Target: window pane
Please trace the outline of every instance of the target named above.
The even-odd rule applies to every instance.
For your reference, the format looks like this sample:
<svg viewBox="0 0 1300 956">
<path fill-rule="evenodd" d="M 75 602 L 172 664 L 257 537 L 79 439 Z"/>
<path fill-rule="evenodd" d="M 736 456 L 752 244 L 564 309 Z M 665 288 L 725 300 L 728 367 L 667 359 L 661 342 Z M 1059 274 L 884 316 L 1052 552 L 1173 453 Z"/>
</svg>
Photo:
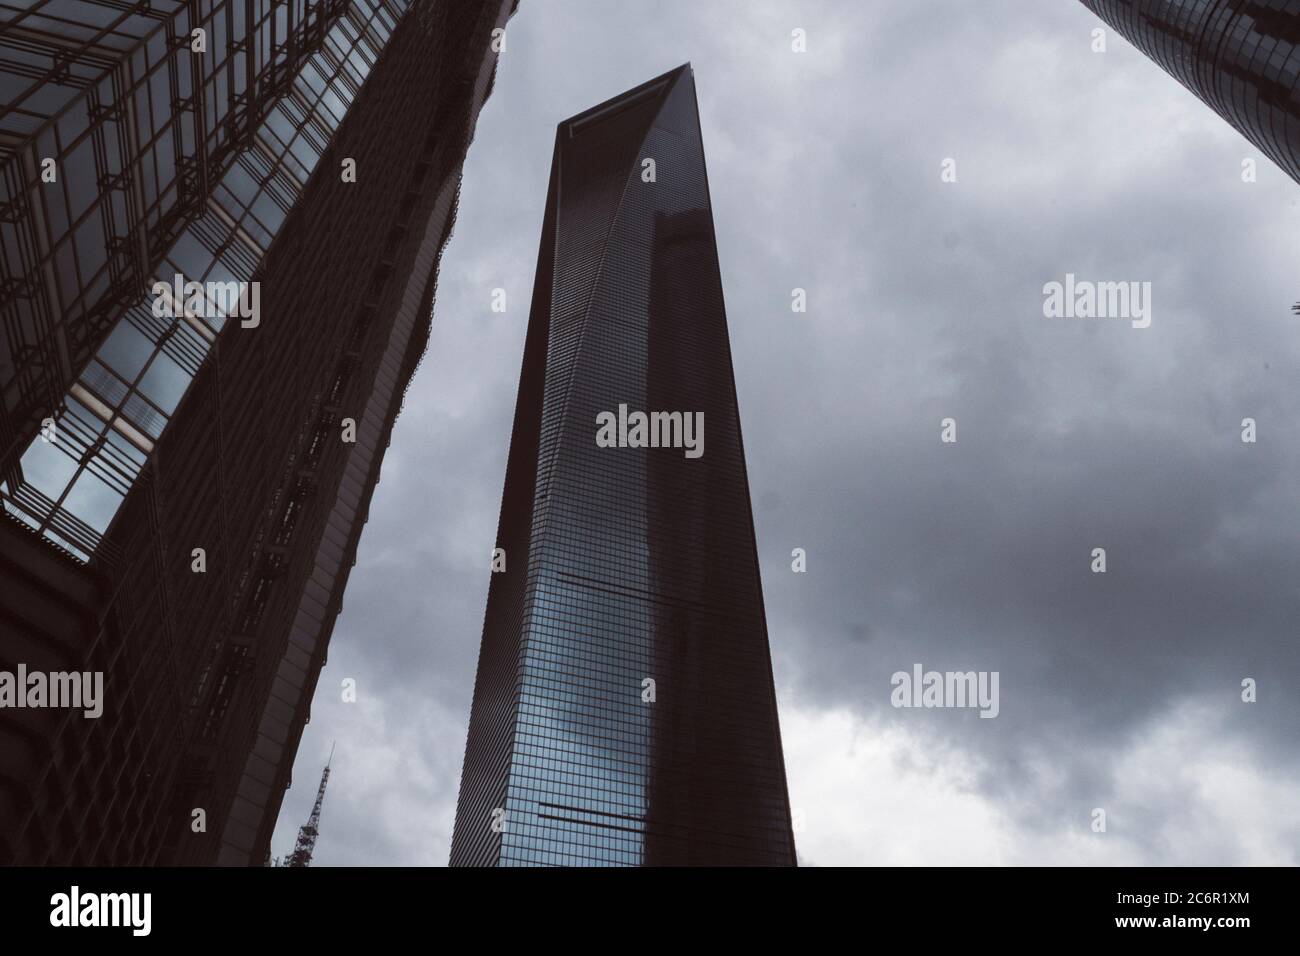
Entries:
<svg viewBox="0 0 1300 956">
<path fill-rule="evenodd" d="M 142 379 L 138 389 L 164 412 L 170 415 L 179 401 L 190 381 L 189 375 L 164 353 L 159 352 Z"/>
</svg>

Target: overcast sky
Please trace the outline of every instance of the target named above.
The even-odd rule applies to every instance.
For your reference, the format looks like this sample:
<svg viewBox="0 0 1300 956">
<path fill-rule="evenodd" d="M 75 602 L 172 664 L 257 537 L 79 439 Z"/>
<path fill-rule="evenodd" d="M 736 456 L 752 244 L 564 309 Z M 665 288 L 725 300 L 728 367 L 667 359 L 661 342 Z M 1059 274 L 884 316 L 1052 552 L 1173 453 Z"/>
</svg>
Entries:
<svg viewBox="0 0 1300 956">
<path fill-rule="evenodd" d="M 272 848 L 284 855 L 306 818 L 331 741 L 338 742 L 315 863 L 444 865 L 447 860 L 556 122 L 689 60 L 695 71 L 749 469 L 792 805 L 804 820 L 796 839 L 802 864 L 1295 864 L 1300 862 L 1297 627 L 1300 621 L 1298 328 L 1300 189 L 1223 121 L 1115 34 L 1102 54 L 1091 50 L 1097 20 L 1076 0 L 874 0 L 864 3 L 521 1 L 468 157 L 458 223 L 441 267 L 430 346 L 395 428 Z M 890 675 L 919 663 L 927 669 L 1000 672 L 1000 715 L 891 707 Z M 1043 285 L 1072 273 L 1085 280 L 1152 282 L 1150 328 L 1121 319 L 1044 318 Z M 1258 157 L 1258 182 L 1242 183 L 1242 159 Z M 808 313 L 791 313 L 792 288 L 807 289 Z M 490 311 L 492 288 L 507 289 L 507 313 Z M 807 549 L 808 573 L 790 571 L 794 547 Z M 340 681 L 357 679 L 358 702 L 341 702 Z M 956 419 L 957 442 L 940 442 L 940 421 Z M 1243 678 L 1258 680 L 1258 702 L 1241 701 Z M 1258 442 L 1241 442 L 1244 417 L 1257 420 Z M 1095 547 L 1107 549 L 1107 573 L 1090 571 Z M 791 51 L 793 29 L 807 31 L 807 53 Z M 1092 832 L 1093 808 L 1106 810 L 1106 833 Z M 940 181 L 946 158 L 956 160 L 956 183 Z"/>
</svg>

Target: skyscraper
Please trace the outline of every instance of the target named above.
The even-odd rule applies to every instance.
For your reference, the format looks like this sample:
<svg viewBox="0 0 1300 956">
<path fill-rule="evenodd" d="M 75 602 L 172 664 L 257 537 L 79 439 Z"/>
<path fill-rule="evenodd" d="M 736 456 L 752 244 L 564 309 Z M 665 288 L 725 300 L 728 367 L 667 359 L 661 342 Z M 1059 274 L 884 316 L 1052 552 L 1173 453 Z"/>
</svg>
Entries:
<svg viewBox="0 0 1300 956">
<path fill-rule="evenodd" d="M 96 719 L 66 708 L 0 708 L 0 862 L 44 864 L 263 863 L 395 416 L 427 340 L 439 260 L 454 223 L 462 162 L 495 73 L 497 34 L 514 11 L 511 0 L 223 0 L 128 2 L 43 0 L 9 16 L 0 34 L 7 105 L 0 123 L 3 340 L 0 344 L 0 671 L 102 673 L 104 713 Z"/>
<path fill-rule="evenodd" d="M 558 125 L 523 361 L 451 853 L 452 865 L 793 865 L 795 856 L 746 472 L 693 76 L 687 64 Z"/>
<path fill-rule="evenodd" d="M 1300 183 L 1300 4 L 1295 0 L 1083 0 L 1086 6 L 1213 109 L 1288 174 Z"/>
</svg>

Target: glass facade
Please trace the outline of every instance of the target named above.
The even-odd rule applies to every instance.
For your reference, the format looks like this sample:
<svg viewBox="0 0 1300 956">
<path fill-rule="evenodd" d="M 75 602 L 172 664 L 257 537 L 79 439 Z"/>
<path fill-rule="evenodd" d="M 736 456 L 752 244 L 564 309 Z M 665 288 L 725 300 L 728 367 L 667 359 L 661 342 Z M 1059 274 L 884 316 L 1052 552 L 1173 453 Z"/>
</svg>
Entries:
<svg viewBox="0 0 1300 956">
<path fill-rule="evenodd" d="M 215 301 L 198 311 L 177 305 L 175 318 L 158 318 L 149 297 L 115 314 L 110 331 L 51 414 L 55 429 L 32 441 L 0 486 L 4 508 L 74 555 L 88 561 L 224 324 L 233 302 Z M 156 280 L 171 288 L 175 276 L 204 283 L 252 282 L 258 266 L 406 7 L 406 0 L 355 0 L 300 60 L 300 69 L 277 85 L 283 92 L 267 104 L 264 119 L 243 137 L 229 137 L 230 114 L 222 113 L 206 147 L 212 156 L 228 152 L 233 159 L 161 259 L 151 264 L 145 280 L 133 273 L 135 287 L 152 289 Z M 201 65 L 212 96 L 224 95 L 223 75 L 246 76 L 233 68 L 220 25 L 229 22 L 236 33 L 245 29 L 242 3 L 239 18 L 227 9 L 200 21 L 222 45 L 208 58 L 171 45 L 168 57 L 146 73 L 161 79 L 179 55 Z M 270 45 L 294 23 L 320 23 L 327 6 L 299 8 L 292 21 L 293 5 L 251 4 L 262 16 L 252 22 L 251 38 L 263 30 Z M 161 136 L 180 120 L 176 111 L 159 128 L 146 153 L 131 156 L 123 168 L 155 170 Z M 95 171 L 68 164 L 59 183 L 83 185 L 95 181 Z M 145 191 L 155 199 L 149 215 L 177 200 L 178 182 L 174 178 L 160 197 L 155 187 Z M 94 216 L 94 205 L 112 207 L 113 190 L 99 192 L 85 219 L 111 229 L 112 216 Z M 142 79 L 119 103 L 148 100 L 150 85 Z M 96 228 L 87 242 L 94 249 L 106 249 L 110 239 Z M 52 204 L 60 192 L 36 183 L 31 189 Z M 237 84 L 221 101 L 232 108 L 246 88 Z M 76 315 L 81 299 L 64 303 L 64 317 Z M 113 123 L 100 118 L 94 129 L 100 135 L 115 128 Z M 141 46 L 146 53 L 160 34 L 156 29 Z M 78 116 L 79 101 L 65 107 L 63 113 Z M 171 28 L 184 32 L 183 10 Z M 71 7 L 94 6 L 73 0 Z M 233 140 L 246 144 L 232 151 Z"/>
<path fill-rule="evenodd" d="M 189 222 L 202 214 L 215 184 L 250 142 L 274 101 L 283 96 L 350 4 L 345 0 L 214 0 L 104 3 L 93 0 L 37 0 L 23 5 L 0 3 L 0 77 L 6 105 L 0 119 L 0 313 L 5 333 L 0 345 L 0 462 L 9 468 L 16 444 L 25 445 L 40 418 L 52 414 L 82 368 L 131 304 L 140 301 L 154 266 Z"/>
<path fill-rule="evenodd" d="M 1300 183 L 1300 7 L 1295 0 L 1083 0 L 1085 5 L 1223 117 L 1291 177 Z"/>
<path fill-rule="evenodd" d="M 65 382 L 47 409 L 56 418 L 57 442 L 47 445 L 30 426 L 3 470 L 5 508 L 0 513 L 0 660 L 46 669 L 104 673 L 104 714 L 81 721 L 53 708 L 0 710 L 0 865 L 260 864 L 264 861 L 403 393 L 428 341 L 439 262 L 456 218 L 462 165 L 497 66 L 490 35 L 514 13 L 512 0 L 321 0 L 236 0 L 248 23 L 264 12 L 304 27 L 275 57 L 288 56 L 297 67 L 268 88 L 254 122 L 221 164 L 209 157 L 202 201 L 149 257 L 133 301 L 115 304 L 111 320 L 78 367 L 58 363 Z M 225 292 L 211 286 L 215 301 L 188 300 L 174 318 L 154 314 L 152 286 L 176 277 L 204 283 L 257 282 L 260 305 L 255 327 L 236 320 Z M 83 4 L 107 17 L 133 11 L 147 19 L 164 7 L 108 1 Z M 193 809 L 205 809 L 207 830 L 192 830 Z M 231 4 L 187 3 L 190 14 Z M 356 179 L 341 176 L 344 159 L 355 162 Z"/>
<path fill-rule="evenodd" d="M 453 865 L 792 865 L 795 859 L 747 482 L 692 71 L 685 66 L 559 125 L 498 535 L 507 566 L 492 577 L 452 849 Z M 689 458 L 683 447 L 600 447 L 596 441 L 597 416 L 620 408 L 703 414 L 703 455 Z"/>
</svg>

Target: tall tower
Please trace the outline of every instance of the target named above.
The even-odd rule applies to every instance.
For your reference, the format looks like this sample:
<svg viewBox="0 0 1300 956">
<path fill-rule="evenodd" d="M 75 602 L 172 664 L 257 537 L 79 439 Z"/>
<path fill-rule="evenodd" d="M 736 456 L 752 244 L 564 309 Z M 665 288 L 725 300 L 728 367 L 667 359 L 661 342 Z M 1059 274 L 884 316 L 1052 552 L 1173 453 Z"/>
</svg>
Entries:
<svg viewBox="0 0 1300 956">
<path fill-rule="evenodd" d="M 514 10 L 513 0 L 39 0 L 0 12 L 0 80 L 17 94 L 0 115 L 0 468 L 0 670 L 99 673 L 104 684 L 101 717 L 70 709 L 0 709 L 0 865 L 257 864 L 265 857 L 395 418 L 428 339 L 439 261 L 454 224 L 463 162 L 495 74 L 499 33 Z M 229 288 L 257 291 L 257 315 L 232 310 Z M 180 298 L 165 291 L 177 278 L 198 288 Z"/>
<path fill-rule="evenodd" d="M 492 574 L 451 854 L 452 865 L 794 865 L 795 856 L 746 472 L 692 69 L 687 64 L 558 125 L 498 531 L 506 568 Z M 652 413 L 647 431 L 637 431 L 642 413 Z"/>
<path fill-rule="evenodd" d="M 1086 6 L 1207 104 L 1294 179 L 1300 182 L 1300 3 L 1295 0 L 1082 0 Z"/>
<path fill-rule="evenodd" d="M 319 827 L 323 802 L 329 778 L 333 752 L 332 746 L 330 757 L 322 772 L 317 795 L 308 822 L 301 827 L 293 850 L 283 864 L 287 867 L 309 867 L 319 833 Z"/>
</svg>

